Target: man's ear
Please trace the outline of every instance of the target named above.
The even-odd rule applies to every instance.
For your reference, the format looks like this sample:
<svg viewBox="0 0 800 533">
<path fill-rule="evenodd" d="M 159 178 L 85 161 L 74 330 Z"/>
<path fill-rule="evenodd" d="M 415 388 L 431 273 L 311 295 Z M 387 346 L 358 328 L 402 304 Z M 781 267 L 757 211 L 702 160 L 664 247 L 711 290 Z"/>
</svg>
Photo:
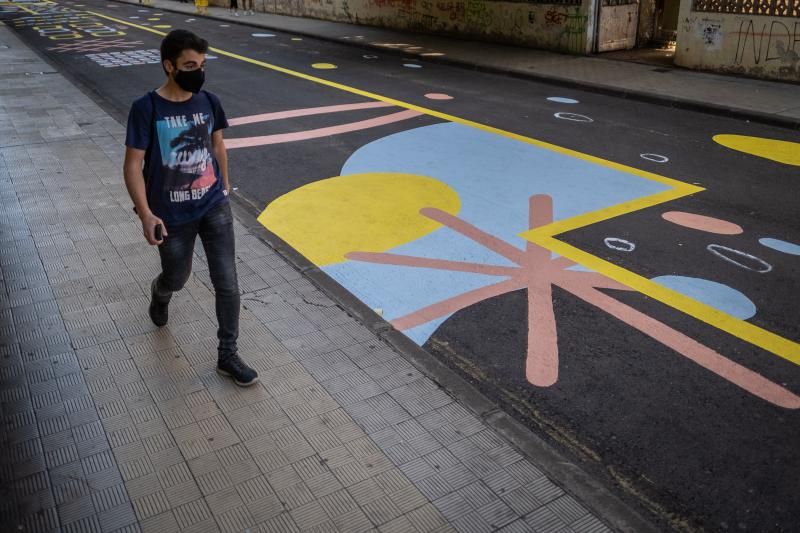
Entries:
<svg viewBox="0 0 800 533">
<path fill-rule="evenodd" d="M 169 75 L 174 72 L 175 68 L 175 67 L 169 59 L 166 59 L 162 61 L 162 65 L 167 75 Z"/>
</svg>

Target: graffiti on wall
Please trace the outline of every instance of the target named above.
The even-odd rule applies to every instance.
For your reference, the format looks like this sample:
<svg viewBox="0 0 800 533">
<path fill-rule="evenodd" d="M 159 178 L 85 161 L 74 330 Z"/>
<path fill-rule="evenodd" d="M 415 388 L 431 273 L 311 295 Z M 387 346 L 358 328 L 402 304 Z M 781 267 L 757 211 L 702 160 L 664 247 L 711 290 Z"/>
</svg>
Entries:
<svg viewBox="0 0 800 533">
<path fill-rule="evenodd" d="M 722 39 L 723 35 L 722 28 L 723 25 L 722 21 L 703 19 L 699 26 L 700 37 L 703 43 L 705 49 L 710 51 L 719 50 L 722 46 Z"/>
<path fill-rule="evenodd" d="M 414 8 L 414 0 L 368 0 L 367 6 L 371 7 L 382 8 L 386 7 L 395 8 L 402 8 L 408 10 Z"/>
<path fill-rule="evenodd" d="M 709 68 L 761 77 L 800 80 L 800 20 L 795 19 L 737 16 L 718 14 L 712 17 L 687 16 L 681 19 L 680 26 L 682 36 L 678 41 L 682 43 L 676 51 L 676 63 L 683 66 Z"/>
<path fill-rule="evenodd" d="M 452 22 L 463 22 L 465 19 L 465 6 L 464 2 L 456 1 L 440 1 L 436 3 L 436 9 L 443 14 Z"/>
<path fill-rule="evenodd" d="M 409 10 L 402 8 L 397 10 L 397 19 L 403 22 L 403 26 L 410 28 L 431 31 L 435 29 L 437 25 L 437 18 L 428 13 L 415 10 Z"/>
<path fill-rule="evenodd" d="M 777 62 L 784 66 L 794 70 L 800 60 L 800 21 L 795 22 L 776 20 L 762 22 L 752 19 L 744 19 L 739 22 L 734 60 L 735 65 L 750 64 L 757 65 L 770 62 Z"/>
<path fill-rule="evenodd" d="M 574 53 L 580 53 L 584 51 L 584 46 L 586 35 L 586 28 L 588 17 L 581 14 L 579 7 L 571 8 L 549 8 L 544 14 L 544 24 L 545 28 L 554 28 L 562 30 L 558 35 L 559 49 Z"/>
<path fill-rule="evenodd" d="M 573 53 L 580 53 L 584 51 L 584 45 L 586 37 L 586 28 L 588 17 L 580 13 L 580 8 L 575 8 L 566 14 L 563 30 L 560 36 L 560 40 L 562 48 Z"/>
<path fill-rule="evenodd" d="M 545 26 L 550 27 L 555 26 L 559 26 L 563 25 L 566 21 L 568 16 L 567 12 L 556 9 L 548 9 L 544 16 Z"/>
<path fill-rule="evenodd" d="M 485 28 L 491 26 L 493 21 L 493 14 L 486 2 L 479 0 L 467 0 L 465 6 L 465 20 L 467 24 L 474 27 Z"/>
</svg>

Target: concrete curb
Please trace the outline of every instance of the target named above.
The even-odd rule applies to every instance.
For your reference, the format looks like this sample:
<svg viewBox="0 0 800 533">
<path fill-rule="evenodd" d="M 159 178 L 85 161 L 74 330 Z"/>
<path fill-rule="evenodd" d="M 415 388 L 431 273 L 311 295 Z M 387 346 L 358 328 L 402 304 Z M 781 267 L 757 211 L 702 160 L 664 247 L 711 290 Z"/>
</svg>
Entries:
<svg viewBox="0 0 800 533">
<path fill-rule="evenodd" d="M 421 59 L 428 62 L 469 68 L 475 71 L 510 76 L 515 78 L 526 79 L 557 86 L 583 90 L 595 93 L 675 108 L 756 122 L 762 124 L 795 130 L 800 130 L 800 118 L 784 117 L 770 113 L 763 113 L 714 103 L 652 93 L 599 84 L 552 75 L 548 75 L 494 66 L 468 60 L 439 56 L 429 56 Z M 249 19 L 236 20 L 212 14 L 202 15 L 187 12 L 179 9 L 140 4 L 129 0 L 112 0 L 119 3 L 134 5 L 196 17 L 202 17 L 227 23 L 260 28 L 278 32 L 290 33 L 302 36 L 396 56 L 420 57 L 414 53 L 380 46 L 371 43 L 340 39 L 308 31 L 283 28 Z M 606 59 L 590 58 L 599 61 L 613 62 Z"/>
<path fill-rule="evenodd" d="M 251 233 L 261 239 L 357 320 L 388 344 L 421 372 L 441 387 L 460 404 L 469 410 L 526 456 L 552 480 L 585 505 L 611 528 L 621 533 L 656 533 L 664 530 L 614 494 L 579 465 L 567 459 L 549 443 L 514 418 L 465 379 L 393 327 L 347 290 L 277 236 L 256 222 L 261 209 L 241 196 L 231 196 L 235 216 Z"/>
</svg>

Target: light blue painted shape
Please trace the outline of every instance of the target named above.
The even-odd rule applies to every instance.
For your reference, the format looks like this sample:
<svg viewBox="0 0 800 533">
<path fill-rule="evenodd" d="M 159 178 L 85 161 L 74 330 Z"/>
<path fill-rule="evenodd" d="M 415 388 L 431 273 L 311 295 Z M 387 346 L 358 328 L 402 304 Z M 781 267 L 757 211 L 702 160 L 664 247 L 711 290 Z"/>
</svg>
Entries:
<svg viewBox="0 0 800 533">
<path fill-rule="evenodd" d="M 422 66 L 417 64 L 409 63 L 407 64 L 403 64 L 404 67 L 408 68 L 417 69 L 422 68 Z"/>
<path fill-rule="evenodd" d="M 548 97 L 547 100 L 553 102 L 567 104 L 575 104 L 579 103 L 579 101 L 574 99 L 563 97 Z"/>
<path fill-rule="evenodd" d="M 517 235 L 528 229 L 529 197 L 535 194 L 548 194 L 554 199 L 554 219 L 563 219 L 668 190 L 666 185 L 532 145 L 455 123 L 442 123 L 397 133 L 372 142 L 355 151 L 344 165 L 341 174 L 392 172 L 430 176 L 452 187 L 459 195 L 462 205 L 459 217 L 486 232 L 524 251 L 528 243 Z M 383 308 L 386 320 L 393 320 L 443 300 L 509 279 L 505 277 L 348 261 L 323 267 L 324 271 L 372 308 Z M 444 227 L 423 237 L 392 249 L 390 253 L 492 265 L 515 266 L 511 261 L 448 228 Z M 416 342 L 422 345 L 449 315 L 404 332 Z"/>
<path fill-rule="evenodd" d="M 274 34 L 266 33 L 254 33 L 250 34 L 254 37 L 259 38 L 268 38 L 275 37 L 275 35 Z"/>
<path fill-rule="evenodd" d="M 370 307 L 384 309 L 384 319 L 391 321 L 443 300 L 457 296 L 465 292 L 501 282 L 509 278 L 469 273 L 369 263 L 353 261 L 324 266 L 324 271 Z M 448 228 L 443 228 L 419 240 L 394 248 L 391 253 L 421 257 L 506 266 L 515 266 L 512 262 L 486 249 Z M 428 327 L 423 325 L 405 333 L 421 345 L 450 314 Z"/>
<path fill-rule="evenodd" d="M 716 282 L 699 278 L 669 275 L 656 277 L 651 280 L 656 283 L 692 298 L 743 320 L 750 318 L 756 314 L 757 310 L 756 306 L 749 298 L 739 291 L 726 285 Z"/>
<path fill-rule="evenodd" d="M 448 315 L 448 316 L 436 319 L 411 329 L 403 331 L 404 334 L 420 346 L 424 345 L 427 341 L 439 327 L 443 323 L 452 315 Z"/>
<path fill-rule="evenodd" d="M 759 238 L 759 243 L 769 248 L 791 255 L 800 255 L 800 245 L 779 239 L 771 238 Z"/>
<path fill-rule="evenodd" d="M 532 194 L 547 194 L 553 198 L 555 220 L 563 219 L 668 190 L 668 186 L 627 173 L 456 123 L 444 123 L 405 131 L 372 142 L 355 151 L 343 166 L 341 175 L 374 172 L 394 172 L 430 176 L 447 184 L 459 194 L 462 204 L 461 217 L 480 228 L 521 248 L 527 243 L 517 235 L 528 228 L 528 202 Z"/>
</svg>

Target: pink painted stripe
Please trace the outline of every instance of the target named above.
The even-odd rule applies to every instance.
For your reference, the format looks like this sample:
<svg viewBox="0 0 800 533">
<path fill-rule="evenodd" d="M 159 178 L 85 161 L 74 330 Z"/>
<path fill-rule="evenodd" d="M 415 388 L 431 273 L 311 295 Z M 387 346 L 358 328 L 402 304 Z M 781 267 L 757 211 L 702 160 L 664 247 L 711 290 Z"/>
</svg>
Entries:
<svg viewBox="0 0 800 533">
<path fill-rule="evenodd" d="M 543 275 L 528 287 L 528 345 L 526 361 L 526 378 L 531 384 L 541 387 L 549 387 L 557 382 L 559 370 L 559 357 L 556 322 L 552 300 L 552 287 L 549 281 Z"/>
<path fill-rule="evenodd" d="M 757 373 L 727 358 L 678 331 L 594 289 L 572 285 L 561 287 L 632 326 L 705 368 L 752 394 L 778 406 L 790 409 L 800 409 L 800 397 Z"/>
<path fill-rule="evenodd" d="M 743 228 L 737 224 L 725 220 L 698 214 L 679 211 L 670 211 L 662 214 L 662 218 L 668 221 L 681 226 L 697 230 L 716 234 L 729 235 L 737 235 L 743 233 Z"/>
<path fill-rule="evenodd" d="M 513 277 L 519 274 L 519 267 L 500 266 L 466 262 L 445 260 L 386 253 L 358 252 L 352 252 L 345 255 L 347 259 L 364 262 L 402 266 L 474 273 L 497 276 L 504 276 Z"/>
<path fill-rule="evenodd" d="M 392 107 L 393 104 L 377 101 L 375 102 L 368 102 L 308 108 L 268 113 L 246 116 L 228 120 L 229 126 L 233 126 L 298 117 L 340 112 L 387 107 Z"/>
<path fill-rule="evenodd" d="M 574 286 L 576 285 L 587 288 L 591 287 L 596 288 L 611 289 L 627 291 L 635 290 L 616 281 L 606 277 L 599 273 L 563 270 L 552 274 L 553 283 L 560 286 Z"/>
<path fill-rule="evenodd" d="M 391 321 L 392 325 L 399 330 L 407 330 L 435 319 L 458 311 L 489 298 L 524 288 L 524 284 L 514 279 L 469 291 L 418 310 L 409 314 Z"/>
<path fill-rule="evenodd" d="M 508 243 L 490 234 L 457 217 L 436 208 L 424 208 L 420 210 L 421 214 L 441 224 L 495 252 L 502 256 L 519 265 L 524 264 L 525 258 L 525 252 Z"/>
<path fill-rule="evenodd" d="M 548 195 L 542 194 L 540 195 L 532 195 L 529 199 L 529 228 L 532 229 L 543 227 L 553 222 L 553 204 L 552 197 Z M 526 252 L 524 262 L 526 266 L 536 267 L 531 272 L 537 272 L 541 269 L 551 267 L 551 251 L 528 241 L 526 244 Z"/>
<path fill-rule="evenodd" d="M 225 146 L 229 149 L 267 145 L 306 140 L 356 131 L 385 125 L 413 118 L 422 115 L 418 112 L 407 110 L 404 111 L 366 120 L 334 126 L 298 132 L 241 138 L 225 139 Z"/>
</svg>

